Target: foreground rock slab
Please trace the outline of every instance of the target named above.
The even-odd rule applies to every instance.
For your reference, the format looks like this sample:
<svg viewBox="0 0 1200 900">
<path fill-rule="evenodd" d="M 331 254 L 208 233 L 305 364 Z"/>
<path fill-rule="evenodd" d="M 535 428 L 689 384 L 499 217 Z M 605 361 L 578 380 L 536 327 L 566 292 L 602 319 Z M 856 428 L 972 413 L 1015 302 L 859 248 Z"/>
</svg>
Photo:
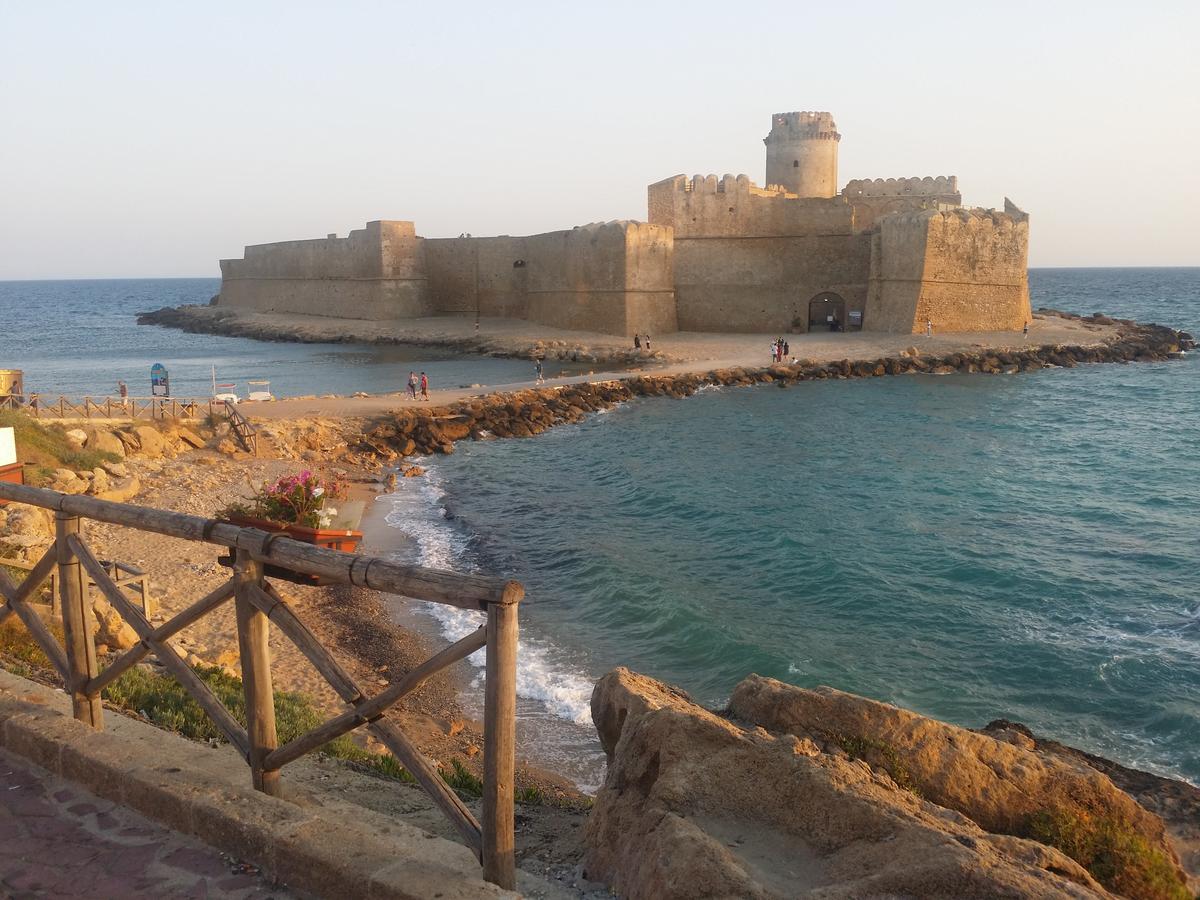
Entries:
<svg viewBox="0 0 1200 900">
<path fill-rule="evenodd" d="M 1053 847 L 1014 835 L 992 833 L 962 813 L 923 798 L 911 787 L 903 787 L 885 770 L 853 757 L 833 741 L 743 725 L 701 708 L 676 688 L 619 668 L 596 684 L 592 714 L 611 763 L 587 827 L 586 875 L 607 881 L 620 896 L 631 898 L 748 897 L 885 898 L 1112 897 L 1083 867 Z"/>
</svg>

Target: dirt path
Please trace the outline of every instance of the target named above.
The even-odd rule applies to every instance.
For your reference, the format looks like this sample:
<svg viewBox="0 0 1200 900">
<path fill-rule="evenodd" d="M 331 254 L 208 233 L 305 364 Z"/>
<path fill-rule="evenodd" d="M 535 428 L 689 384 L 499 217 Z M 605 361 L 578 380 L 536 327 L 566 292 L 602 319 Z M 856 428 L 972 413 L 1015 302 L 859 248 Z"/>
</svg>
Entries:
<svg viewBox="0 0 1200 900">
<path fill-rule="evenodd" d="M 897 355 L 908 347 L 917 347 L 923 355 L 939 355 L 990 348 L 1012 350 L 1055 344 L 1097 344 L 1116 333 L 1116 327 L 1051 316 L 1035 316 L 1028 336 L 1011 332 L 987 332 L 934 335 L 851 333 L 786 335 L 791 356 L 820 362 L 875 359 Z M 590 374 L 546 380 L 549 386 L 618 379 L 641 371 L 657 374 L 684 374 L 738 366 L 762 367 L 770 364 L 769 347 L 776 336 L 735 334 L 725 335 L 682 332 L 653 340 L 654 351 L 667 359 L 647 358 L 642 368 L 602 368 Z M 425 405 L 426 401 L 409 399 L 404 392 L 364 397 L 308 397 L 242 405 L 243 413 L 257 420 L 282 419 L 317 416 L 363 418 L 380 415 L 398 407 Z M 510 320 L 488 320 L 488 327 L 501 328 L 505 339 L 511 341 L 514 355 L 530 353 L 530 347 L 554 330 Z M 474 388 L 443 390 L 432 384 L 430 403 L 443 404 L 494 393 L 521 390 L 537 386 L 533 379 L 521 382 L 483 385 Z M 469 335 L 467 320 L 416 320 L 406 329 L 428 343 L 442 333 L 456 334 L 455 328 Z M 600 338 L 611 342 L 613 337 L 566 332 L 562 333 L 577 340 Z M 323 328 L 334 329 L 345 320 L 330 319 L 317 322 Z M 351 333 L 357 334 L 369 324 L 383 327 L 386 323 L 356 323 Z M 313 320 L 319 317 L 275 316 L 283 321 L 298 318 Z M 419 323 L 435 323 L 423 331 L 418 328 Z"/>
</svg>

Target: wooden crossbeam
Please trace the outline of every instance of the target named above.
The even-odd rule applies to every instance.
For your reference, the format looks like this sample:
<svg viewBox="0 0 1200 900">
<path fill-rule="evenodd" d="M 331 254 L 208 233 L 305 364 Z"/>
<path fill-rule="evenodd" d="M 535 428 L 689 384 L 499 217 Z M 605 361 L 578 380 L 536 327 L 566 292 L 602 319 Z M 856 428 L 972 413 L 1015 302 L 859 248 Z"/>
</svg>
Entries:
<svg viewBox="0 0 1200 900">
<path fill-rule="evenodd" d="M 409 672 L 372 698 L 356 702 L 353 709 L 329 720 L 269 754 L 263 763 L 270 768 L 279 768 L 289 763 L 360 726 L 372 722 L 401 699 L 421 686 L 426 680 L 437 672 L 471 655 L 486 644 L 486 628 L 482 628 L 444 649 Z"/>
<path fill-rule="evenodd" d="M 249 760 L 249 742 L 248 735 L 198 675 L 187 665 L 170 644 L 154 637 L 151 625 L 117 585 L 111 579 L 102 565 L 78 535 L 71 535 L 66 539 L 71 551 L 91 576 L 93 581 L 117 611 L 130 625 L 160 661 L 176 678 L 213 721 L 218 728 L 239 751 L 244 759 Z"/>
<path fill-rule="evenodd" d="M 4 570 L 0 568 L 0 592 L 6 600 L 6 610 L 17 615 L 46 655 L 64 683 L 69 686 L 71 681 L 70 671 L 65 651 L 51 633 L 36 611 L 28 605 L 27 598 L 44 583 L 57 562 L 57 546 L 53 543 L 18 588 Z"/>
<path fill-rule="evenodd" d="M 201 599 L 156 628 L 145 638 L 114 661 L 101 673 L 86 686 L 89 692 L 102 690 L 143 659 L 151 650 L 148 638 L 160 642 L 165 641 L 233 597 L 235 588 L 235 581 L 230 579 Z"/>
<path fill-rule="evenodd" d="M 368 724 L 369 729 L 414 777 L 444 813 L 479 858 L 482 853 L 482 834 L 480 826 L 472 812 L 442 779 L 434 768 L 398 726 L 382 718 Z M 251 592 L 252 600 L 285 635 L 294 643 L 345 702 L 353 706 L 367 699 L 352 678 L 295 614 L 286 599 L 267 581 L 263 591 Z"/>
</svg>

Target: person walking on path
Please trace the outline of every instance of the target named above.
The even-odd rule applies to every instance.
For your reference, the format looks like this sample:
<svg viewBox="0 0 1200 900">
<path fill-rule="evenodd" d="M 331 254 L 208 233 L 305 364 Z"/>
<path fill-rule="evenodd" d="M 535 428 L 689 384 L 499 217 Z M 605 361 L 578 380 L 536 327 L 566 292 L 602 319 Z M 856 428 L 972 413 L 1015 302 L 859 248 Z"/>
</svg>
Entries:
<svg viewBox="0 0 1200 900">
<path fill-rule="evenodd" d="M 420 375 L 420 387 L 422 399 L 426 401 L 430 401 L 428 379 L 426 373 L 422 371 Z"/>
<path fill-rule="evenodd" d="M 416 374 L 414 371 L 410 371 L 407 383 L 407 389 L 411 399 L 415 401 L 417 398 L 417 388 L 418 382 Z"/>
<path fill-rule="evenodd" d="M 1029 330 L 1029 323 L 1030 322 L 1026 321 L 1023 326 L 1023 336 L 1028 336 Z"/>
<path fill-rule="evenodd" d="M 127 384 L 122 380 L 118 380 L 117 384 L 120 401 L 122 408 L 126 407 L 127 404 L 128 392 Z"/>
<path fill-rule="evenodd" d="M 641 346 L 641 341 L 640 334 L 635 333 L 634 338 L 634 346 L 635 350 L 640 350 L 642 345 Z"/>
<path fill-rule="evenodd" d="M 932 337 L 932 323 L 931 319 L 927 319 L 925 329 L 925 333 L 926 337 Z"/>
<path fill-rule="evenodd" d="M 543 364 L 541 358 L 537 358 L 535 361 L 535 366 L 536 384 L 542 384 L 544 380 L 543 369 Z"/>
</svg>

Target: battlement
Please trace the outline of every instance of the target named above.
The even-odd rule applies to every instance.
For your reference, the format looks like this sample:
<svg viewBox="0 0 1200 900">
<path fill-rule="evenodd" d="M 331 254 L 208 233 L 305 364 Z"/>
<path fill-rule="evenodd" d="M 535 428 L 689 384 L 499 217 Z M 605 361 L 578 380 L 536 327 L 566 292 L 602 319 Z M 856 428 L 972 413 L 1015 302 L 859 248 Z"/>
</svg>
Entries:
<svg viewBox="0 0 1200 900">
<path fill-rule="evenodd" d="M 809 140 L 823 140 L 840 141 L 841 136 L 838 132 L 832 114 L 824 111 L 796 111 L 798 112 L 777 113 L 772 116 L 772 130 L 763 142 L 769 144 L 776 141 Z"/>
<path fill-rule="evenodd" d="M 798 195 L 790 193 L 781 185 L 769 185 L 765 188 L 759 186 L 745 174 L 732 175 L 728 173 L 720 176 L 714 174 L 704 175 L 697 174 L 689 178 L 684 175 L 677 175 L 648 186 L 653 190 L 668 189 L 678 193 L 715 194 L 731 194 L 738 193 L 759 196 L 776 196 L 794 199 L 798 199 Z"/>
<path fill-rule="evenodd" d="M 941 195 L 958 193 L 957 176 L 861 179 L 850 180 L 842 190 L 842 194 L 848 197 L 886 197 L 916 195 Z"/>
</svg>

